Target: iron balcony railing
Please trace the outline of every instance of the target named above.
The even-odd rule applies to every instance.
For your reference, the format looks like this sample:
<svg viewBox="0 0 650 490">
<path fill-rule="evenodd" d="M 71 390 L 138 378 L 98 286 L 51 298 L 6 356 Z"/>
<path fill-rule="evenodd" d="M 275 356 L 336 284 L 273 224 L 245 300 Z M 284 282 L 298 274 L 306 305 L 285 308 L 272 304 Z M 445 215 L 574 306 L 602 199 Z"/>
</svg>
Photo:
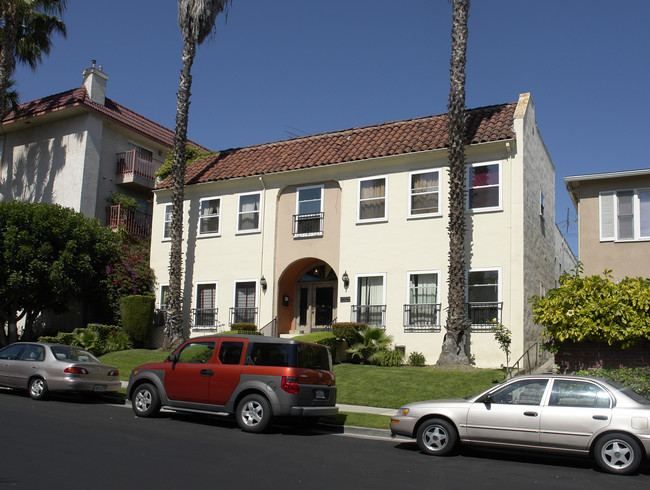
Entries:
<svg viewBox="0 0 650 490">
<path fill-rule="evenodd" d="M 218 326 L 218 308 L 196 308 L 192 310 L 193 325 L 192 328 L 195 329 L 207 329 L 216 330 Z"/>
<path fill-rule="evenodd" d="M 162 166 L 163 162 L 155 159 L 150 156 L 140 152 L 134 149 L 129 151 L 117 153 L 117 175 L 135 175 L 151 181 L 153 185 L 155 177 L 155 172 Z"/>
<path fill-rule="evenodd" d="M 293 237 L 316 237 L 323 236 L 324 213 L 319 213 L 293 215 Z"/>
<path fill-rule="evenodd" d="M 466 304 L 468 317 L 471 323 L 471 327 L 472 331 L 490 331 L 497 324 L 501 323 L 503 302 L 471 302 Z"/>
<path fill-rule="evenodd" d="M 167 321 L 168 313 L 168 309 L 166 308 L 160 308 L 155 310 L 154 315 L 154 325 L 157 327 L 162 327 L 166 325 Z"/>
<path fill-rule="evenodd" d="M 357 323 L 361 323 L 372 326 L 381 327 L 385 327 L 386 305 L 352 305 L 352 313 L 353 321 Z"/>
<path fill-rule="evenodd" d="M 151 231 L 152 215 L 143 212 L 126 209 L 120 204 L 107 207 L 108 223 L 108 227 L 115 231 L 121 227 L 125 227 L 128 233 L 141 238 L 145 238 L 151 236 Z"/>
<path fill-rule="evenodd" d="M 406 304 L 404 307 L 404 326 L 405 332 L 440 332 L 440 316 L 441 304 Z"/>
<path fill-rule="evenodd" d="M 254 307 L 235 307 L 231 308 L 230 307 L 229 324 L 230 325 L 237 323 L 247 323 L 257 325 L 257 321 L 258 309 Z"/>
</svg>

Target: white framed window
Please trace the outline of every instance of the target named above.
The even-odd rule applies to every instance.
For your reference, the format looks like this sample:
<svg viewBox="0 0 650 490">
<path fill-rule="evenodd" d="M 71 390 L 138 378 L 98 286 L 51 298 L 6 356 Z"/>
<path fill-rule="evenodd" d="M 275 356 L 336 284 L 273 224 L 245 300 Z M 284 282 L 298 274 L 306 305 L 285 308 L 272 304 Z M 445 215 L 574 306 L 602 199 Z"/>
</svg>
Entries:
<svg viewBox="0 0 650 490">
<path fill-rule="evenodd" d="M 260 231 L 261 219 L 261 192 L 253 192 L 255 193 L 240 194 L 238 198 L 238 207 L 237 230 L 238 233 L 252 233 Z"/>
<path fill-rule="evenodd" d="M 296 195 L 296 214 L 294 218 L 293 233 L 295 237 L 301 237 L 322 236 L 324 220 L 323 211 L 323 201 L 324 185 L 298 187 Z"/>
<path fill-rule="evenodd" d="M 386 300 L 385 284 L 386 282 L 386 273 L 381 274 L 362 274 L 356 275 L 357 293 L 357 302 L 352 309 L 354 321 L 374 326 L 385 326 Z"/>
<path fill-rule="evenodd" d="M 501 299 L 501 272 L 500 268 L 478 268 L 468 270 L 467 283 L 467 297 L 468 303 L 467 308 L 468 316 L 471 322 L 473 331 L 490 331 L 495 322 L 501 323 L 502 304 Z"/>
<path fill-rule="evenodd" d="M 496 161 L 471 164 L 467 169 L 467 184 L 468 194 L 467 209 L 473 211 L 489 211 L 501 209 L 501 163 Z"/>
<path fill-rule="evenodd" d="M 196 307 L 193 312 L 193 328 L 198 329 L 216 329 L 218 320 L 217 299 L 218 282 L 202 282 L 196 284 Z"/>
<path fill-rule="evenodd" d="M 409 217 L 418 217 L 441 216 L 440 205 L 440 170 L 428 170 L 430 171 L 411 172 L 409 175 Z"/>
<path fill-rule="evenodd" d="M 612 191 L 599 193 L 599 215 L 600 241 L 637 241 L 650 240 L 650 189 L 632 189 L 628 190 Z"/>
<path fill-rule="evenodd" d="M 386 221 L 388 216 L 387 203 L 388 188 L 386 175 L 378 177 L 359 179 L 358 200 L 358 222 L 373 222 Z"/>
<path fill-rule="evenodd" d="M 257 308 L 256 304 L 257 290 L 257 281 L 252 279 L 247 280 L 239 280 L 234 282 L 234 306 L 231 310 L 230 320 L 230 324 L 237 323 L 246 323 L 257 324 Z"/>
<path fill-rule="evenodd" d="M 199 226 L 198 235 L 199 237 L 212 236 L 220 236 L 220 226 L 221 222 L 220 218 L 221 210 L 221 198 L 214 197 L 212 198 L 204 198 L 200 200 L 199 209 Z"/>
<path fill-rule="evenodd" d="M 169 296 L 170 288 L 169 284 L 163 284 L 160 286 L 159 303 L 159 309 L 163 310 L 167 310 L 169 306 Z"/>
<path fill-rule="evenodd" d="M 435 304 L 439 302 L 439 271 L 418 271 L 418 272 L 408 272 L 408 292 L 409 304 Z"/>
<path fill-rule="evenodd" d="M 405 331 L 410 332 L 433 332 L 440 331 L 440 313 L 439 292 L 439 271 L 417 271 L 407 273 L 407 303 L 404 307 L 404 323 Z"/>
<path fill-rule="evenodd" d="M 169 203 L 170 204 L 165 204 L 164 208 L 163 227 L 163 240 L 171 240 L 172 213 L 173 204 Z"/>
</svg>

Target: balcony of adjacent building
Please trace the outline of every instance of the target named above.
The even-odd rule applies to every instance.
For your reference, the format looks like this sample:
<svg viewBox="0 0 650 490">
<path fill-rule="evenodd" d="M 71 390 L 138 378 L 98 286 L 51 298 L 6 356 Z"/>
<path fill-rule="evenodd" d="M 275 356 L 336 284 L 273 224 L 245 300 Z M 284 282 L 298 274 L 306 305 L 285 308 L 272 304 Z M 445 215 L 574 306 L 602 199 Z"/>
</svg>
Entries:
<svg viewBox="0 0 650 490">
<path fill-rule="evenodd" d="M 151 152 L 146 152 L 141 149 L 134 149 L 128 151 L 117 153 L 116 158 L 117 163 L 116 178 L 116 183 L 126 186 L 149 189 L 153 189 L 155 185 L 155 172 L 162 166 L 164 162 L 154 159 Z"/>
<path fill-rule="evenodd" d="M 117 232 L 122 227 L 131 235 L 140 238 L 146 238 L 151 236 L 152 215 L 144 212 L 127 208 L 121 204 L 118 204 L 107 207 L 107 219 L 108 227 Z"/>
</svg>

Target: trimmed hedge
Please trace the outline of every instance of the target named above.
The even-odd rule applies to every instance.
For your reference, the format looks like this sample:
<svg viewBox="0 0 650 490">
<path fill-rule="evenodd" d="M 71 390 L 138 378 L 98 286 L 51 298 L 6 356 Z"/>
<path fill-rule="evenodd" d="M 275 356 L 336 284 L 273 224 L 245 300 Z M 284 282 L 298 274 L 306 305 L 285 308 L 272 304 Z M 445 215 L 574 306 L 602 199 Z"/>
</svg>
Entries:
<svg viewBox="0 0 650 490">
<path fill-rule="evenodd" d="M 247 323 L 233 323 L 231 326 L 231 331 L 236 331 L 242 333 L 255 333 L 257 332 L 257 328 L 255 324 Z"/>
<path fill-rule="evenodd" d="M 122 325 L 123 329 L 133 341 L 140 343 L 147 343 L 153 327 L 155 299 L 152 295 L 131 295 L 120 298 L 120 312 Z"/>
<path fill-rule="evenodd" d="M 347 341 L 348 345 L 352 345 L 361 342 L 361 338 L 360 331 L 368 327 L 368 325 L 362 323 L 346 322 L 332 323 L 332 332 L 337 339 Z"/>
</svg>

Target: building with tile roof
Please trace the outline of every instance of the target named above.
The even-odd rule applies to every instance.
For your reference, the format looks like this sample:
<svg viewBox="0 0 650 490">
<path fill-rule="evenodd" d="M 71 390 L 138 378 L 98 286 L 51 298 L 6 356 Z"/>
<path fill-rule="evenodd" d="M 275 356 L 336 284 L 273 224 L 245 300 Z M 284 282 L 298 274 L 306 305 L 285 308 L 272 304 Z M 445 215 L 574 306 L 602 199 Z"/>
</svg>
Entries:
<svg viewBox="0 0 650 490">
<path fill-rule="evenodd" d="M 358 322 L 383 327 L 407 353 L 422 352 L 430 365 L 436 362 L 441 349 L 446 318 L 448 237 L 447 231 L 448 185 L 447 115 L 441 115 L 386 123 L 229 150 L 194 162 L 187 170 L 184 212 L 184 319 L 191 336 L 227 329 L 234 323 L 254 323 L 266 334 L 304 333 L 327 329 L 335 322 Z M 521 94 L 519 102 L 467 110 L 467 253 L 468 313 L 471 320 L 471 354 L 479 367 L 500 366 L 506 359 L 490 330 L 495 319 L 513 331 L 512 356 L 515 360 L 540 340 L 542 328 L 533 323 L 529 298 L 554 287 L 560 272 L 573 266 L 568 259 L 557 260 L 566 245 L 555 224 L 555 168 L 538 131 L 531 95 Z M 159 282 L 156 300 L 164 312 L 168 287 L 171 203 L 170 183 L 166 180 L 156 187 L 150 260 Z"/>
<path fill-rule="evenodd" d="M 0 127 L 0 199 L 34 201 L 60 204 L 85 214 L 113 227 L 123 224 L 134 234 L 146 237 L 150 233 L 154 182 L 154 173 L 160 166 L 173 145 L 173 131 L 158 124 L 106 97 L 107 75 L 94 66 L 83 71 L 83 86 L 68 91 L 21 104 L 16 112 L 9 113 L 2 121 Z M 113 192 L 136 198 L 139 210 L 132 212 L 106 202 Z"/>
<path fill-rule="evenodd" d="M 601 275 L 606 269 L 611 270 L 614 280 L 619 281 L 626 277 L 637 277 L 650 278 L 650 200 L 650 169 L 635 170 L 570 176 L 564 178 L 564 182 L 578 213 L 579 245 L 579 255 L 585 275 Z"/>
</svg>

